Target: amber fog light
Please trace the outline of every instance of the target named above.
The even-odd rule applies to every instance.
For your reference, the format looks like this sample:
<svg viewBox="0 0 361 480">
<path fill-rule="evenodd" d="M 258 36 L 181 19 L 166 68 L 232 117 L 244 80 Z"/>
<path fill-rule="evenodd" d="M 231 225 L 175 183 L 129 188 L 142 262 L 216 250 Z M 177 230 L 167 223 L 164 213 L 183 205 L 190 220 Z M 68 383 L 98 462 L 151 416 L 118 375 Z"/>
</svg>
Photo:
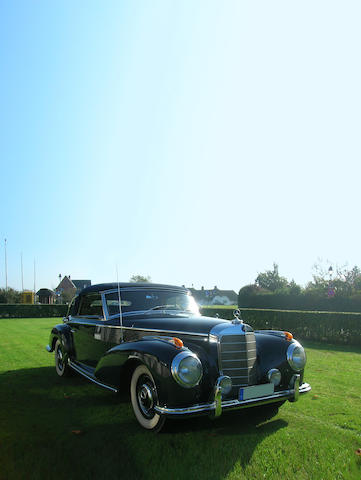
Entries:
<svg viewBox="0 0 361 480">
<path fill-rule="evenodd" d="M 277 369 L 272 369 L 268 371 L 267 375 L 269 382 L 275 384 L 273 385 L 277 386 L 280 384 L 281 380 L 281 372 Z"/>
</svg>

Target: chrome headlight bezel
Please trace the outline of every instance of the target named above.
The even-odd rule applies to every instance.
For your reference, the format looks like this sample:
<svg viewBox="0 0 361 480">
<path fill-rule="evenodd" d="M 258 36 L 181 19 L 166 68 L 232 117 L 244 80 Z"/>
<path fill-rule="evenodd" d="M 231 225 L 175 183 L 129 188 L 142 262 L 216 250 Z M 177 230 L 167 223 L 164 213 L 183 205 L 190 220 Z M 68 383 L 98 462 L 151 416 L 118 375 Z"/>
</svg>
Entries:
<svg viewBox="0 0 361 480">
<path fill-rule="evenodd" d="M 171 365 L 171 372 L 173 377 L 178 384 L 185 388 L 192 388 L 198 385 L 202 379 L 203 373 L 203 369 L 202 364 L 197 355 L 192 352 L 188 351 L 182 351 L 173 358 Z M 193 358 L 196 362 L 195 363 L 196 367 L 198 370 L 198 374 L 193 381 L 187 381 L 182 374 L 181 370 L 182 366 L 182 362 L 184 362 L 189 357 Z"/>
<path fill-rule="evenodd" d="M 290 366 L 294 371 L 298 372 L 304 369 L 304 368 L 306 364 L 306 353 L 304 349 L 300 343 L 296 341 L 293 341 L 289 346 L 287 350 L 287 360 Z M 295 360 L 295 354 L 296 354 L 299 353 L 302 357 L 297 360 Z"/>
</svg>

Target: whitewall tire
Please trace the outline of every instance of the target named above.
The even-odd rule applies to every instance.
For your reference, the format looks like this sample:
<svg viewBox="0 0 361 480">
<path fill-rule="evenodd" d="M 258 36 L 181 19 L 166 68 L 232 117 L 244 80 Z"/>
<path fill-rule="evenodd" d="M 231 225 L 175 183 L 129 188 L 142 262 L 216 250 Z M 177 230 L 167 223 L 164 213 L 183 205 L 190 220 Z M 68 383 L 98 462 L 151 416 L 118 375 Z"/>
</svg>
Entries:
<svg viewBox="0 0 361 480">
<path fill-rule="evenodd" d="M 55 354 L 55 365 L 56 373 L 61 377 L 69 376 L 70 372 L 70 367 L 68 366 L 67 359 L 66 359 L 62 345 L 59 339 L 56 342 L 54 350 Z"/>
<path fill-rule="evenodd" d="M 145 429 L 158 432 L 163 426 L 165 421 L 165 417 L 156 413 L 154 408 L 158 403 L 158 399 L 156 387 L 154 380 L 148 368 L 144 365 L 139 365 L 134 371 L 131 379 L 130 390 L 132 407 L 136 418 L 141 426 Z"/>
</svg>

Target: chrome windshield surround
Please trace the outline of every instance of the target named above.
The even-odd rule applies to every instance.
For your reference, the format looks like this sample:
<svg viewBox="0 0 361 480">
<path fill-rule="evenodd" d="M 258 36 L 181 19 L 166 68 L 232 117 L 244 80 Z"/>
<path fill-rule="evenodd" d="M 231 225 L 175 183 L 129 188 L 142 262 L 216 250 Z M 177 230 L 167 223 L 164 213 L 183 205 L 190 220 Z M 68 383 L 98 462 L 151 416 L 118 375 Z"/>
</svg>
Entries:
<svg viewBox="0 0 361 480">
<path fill-rule="evenodd" d="M 191 293 L 187 290 L 180 287 L 179 288 L 171 287 L 164 287 L 158 286 L 153 288 L 151 284 L 148 286 L 121 287 L 121 292 L 135 292 L 153 290 L 158 290 L 164 292 L 173 292 L 186 295 L 192 297 Z M 120 317 L 120 313 L 109 315 L 106 302 L 105 296 L 109 294 L 118 293 L 118 289 L 113 288 L 106 290 L 100 292 L 102 296 L 103 306 L 105 317 L 107 319 L 111 319 L 115 318 Z M 133 315 L 140 314 L 144 314 L 150 310 L 133 310 L 135 311 L 123 312 L 122 311 L 122 315 L 133 314 Z M 193 312 L 189 311 L 178 311 L 181 313 L 187 312 L 187 314 L 196 314 Z"/>
</svg>

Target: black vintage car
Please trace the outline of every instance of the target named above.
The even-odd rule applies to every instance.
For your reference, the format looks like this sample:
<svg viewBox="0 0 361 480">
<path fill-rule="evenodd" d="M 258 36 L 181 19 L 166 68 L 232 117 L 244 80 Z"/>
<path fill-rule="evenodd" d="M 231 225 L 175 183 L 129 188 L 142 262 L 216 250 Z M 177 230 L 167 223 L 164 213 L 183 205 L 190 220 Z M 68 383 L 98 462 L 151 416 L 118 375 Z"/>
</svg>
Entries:
<svg viewBox="0 0 361 480">
<path fill-rule="evenodd" d="M 306 358 L 304 348 L 287 332 L 263 330 L 255 331 L 241 320 L 237 310 L 233 321 L 201 316 L 196 303 L 187 289 L 173 286 L 144 283 L 107 283 L 85 288 L 72 302 L 63 323 L 53 328 L 47 348 L 49 352 L 55 351 L 55 366 L 58 376 L 65 376 L 74 370 L 95 383 L 114 392 L 129 388 L 133 410 L 140 425 L 146 429 L 158 431 L 163 425 L 166 418 L 203 414 L 217 417 L 225 410 L 262 406 L 266 413 L 275 414 L 279 406 L 287 400 L 296 401 L 300 394 L 310 391 L 311 386 L 303 381 Z"/>
</svg>

